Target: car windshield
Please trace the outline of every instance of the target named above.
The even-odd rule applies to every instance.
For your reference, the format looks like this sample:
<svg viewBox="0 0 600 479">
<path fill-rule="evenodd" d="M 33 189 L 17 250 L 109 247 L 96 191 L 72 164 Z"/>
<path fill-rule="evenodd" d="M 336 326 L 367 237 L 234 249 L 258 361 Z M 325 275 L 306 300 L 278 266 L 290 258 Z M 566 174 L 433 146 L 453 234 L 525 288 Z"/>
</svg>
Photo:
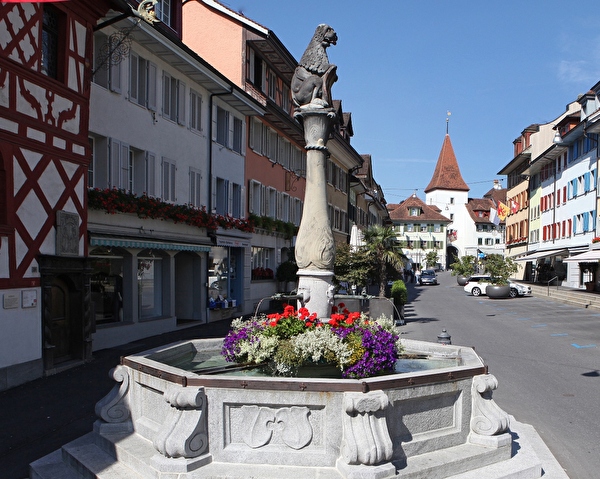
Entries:
<svg viewBox="0 0 600 479">
<path fill-rule="evenodd" d="M 427 270 L 422 272 L 422 276 L 433 276 L 436 274 L 432 271 L 427 271 Z"/>
</svg>

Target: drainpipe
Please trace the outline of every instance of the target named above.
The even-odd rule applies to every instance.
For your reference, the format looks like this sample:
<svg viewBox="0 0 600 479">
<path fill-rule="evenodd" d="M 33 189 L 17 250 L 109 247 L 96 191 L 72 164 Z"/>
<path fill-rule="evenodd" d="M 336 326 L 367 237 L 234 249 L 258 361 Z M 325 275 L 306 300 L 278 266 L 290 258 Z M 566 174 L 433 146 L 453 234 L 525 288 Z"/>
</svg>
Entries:
<svg viewBox="0 0 600 479">
<path fill-rule="evenodd" d="M 230 86 L 228 91 L 223 92 L 219 93 L 211 93 L 209 97 L 209 112 L 208 137 L 208 171 L 209 169 L 208 198 L 209 214 L 212 214 L 213 210 L 213 191 L 213 184 L 212 180 L 213 176 L 213 150 L 212 129 L 213 123 L 212 119 L 213 111 L 213 98 L 216 97 L 228 95 L 233 92 L 233 88 L 234 87 Z"/>
</svg>

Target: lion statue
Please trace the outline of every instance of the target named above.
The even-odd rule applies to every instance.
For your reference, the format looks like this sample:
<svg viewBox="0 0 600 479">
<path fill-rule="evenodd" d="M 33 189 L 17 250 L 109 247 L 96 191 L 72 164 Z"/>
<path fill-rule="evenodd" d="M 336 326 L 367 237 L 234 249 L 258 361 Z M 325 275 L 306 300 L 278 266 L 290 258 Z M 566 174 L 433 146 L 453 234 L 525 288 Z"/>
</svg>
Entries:
<svg viewBox="0 0 600 479">
<path fill-rule="evenodd" d="M 326 24 L 320 24 L 317 28 L 294 73 L 291 83 L 292 97 L 294 104 L 298 107 L 310 105 L 312 107 L 323 108 L 331 106 L 331 86 L 337 79 L 336 71 L 337 67 L 329 62 L 326 50 L 331 44 L 335 45 L 338 39 L 335 30 Z"/>
</svg>

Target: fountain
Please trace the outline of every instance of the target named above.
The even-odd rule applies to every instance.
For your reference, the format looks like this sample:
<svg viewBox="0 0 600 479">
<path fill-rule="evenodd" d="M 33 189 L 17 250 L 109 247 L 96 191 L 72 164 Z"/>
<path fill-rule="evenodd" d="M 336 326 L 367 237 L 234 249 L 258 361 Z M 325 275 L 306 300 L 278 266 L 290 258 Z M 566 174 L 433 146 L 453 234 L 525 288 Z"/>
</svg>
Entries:
<svg viewBox="0 0 600 479">
<path fill-rule="evenodd" d="M 242 365 L 226 367 L 211 359 L 221 350 L 222 340 L 206 339 L 176 343 L 125 357 L 111 373 L 118 385 L 96 405 L 97 419 L 93 431 L 30 465 L 32 477 L 121 477 L 197 479 L 202 478 L 378 479 L 391 478 L 444 478 L 474 471 L 481 478 L 507 477 L 484 468 L 511 459 L 512 440 L 508 415 L 497 406 L 491 396 L 498 383 L 472 348 L 407 340 L 402 341 L 405 352 L 434 359 L 452 359 L 452 366 L 442 362 L 438 367 L 360 379 L 330 379 L 322 377 L 263 377 L 248 373 Z M 334 297 L 332 284 L 334 245 L 326 207 L 325 161 L 328 154 L 326 143 L 335 116 L 331 104 L 331 86 L 337 79 L 335 65 L 329 64 L 325 49 L 338 40 L 334 30 L 326 25 L 319 25 L 295 73 L 291 84 L 297 117 L 304 127 L 307 153 L 307 184 L 304 210 L 296 244 L 296 256 L 299 267 L 298 303 L 323 318 L 329 318 Z M 541 465 L 536 461 L 509 477 L 541 477 Z"/>
</svg>

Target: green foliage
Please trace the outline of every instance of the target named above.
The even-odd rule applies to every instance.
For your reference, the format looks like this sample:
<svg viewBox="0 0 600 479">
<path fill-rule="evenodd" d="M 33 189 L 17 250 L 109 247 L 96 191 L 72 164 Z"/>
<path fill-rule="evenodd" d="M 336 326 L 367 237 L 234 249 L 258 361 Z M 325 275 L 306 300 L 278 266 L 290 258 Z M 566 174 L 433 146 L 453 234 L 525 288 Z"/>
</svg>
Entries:
<svg viewBox="0 0 600 479">
<path fill-rule="evenodd" d="M 386 269 L 388 264 L 398 271 L 404 267 L 404 256 L 398 245 L 396 234 L 392 227 L 375 225 L 367 230 L 364 235 L 364 239 L 367 249 L 372 255 L 376 270 L 378 271 L 378 281 L 380 286 L 379 297 L 385 297 L 385 290 L 387 279 Z"/>
<path fill-rule="evenodd" d="M 353 251 L 350 245 L 343 243 L 337 245 L 334 267 L 335 278 L 337 282 L 346 282 L 351 285 L 355 285 L 361 287 L 366 285 L 373 269 L 373 265 L 371 256 L 368 250 L 364 247 L 358 248 Z"/>
<path fill-rule="evenodd" d="M 392 285 L 391 292 L 391 296 L 394 301 L 395 305 L 399 305 L 406 304 L 408 300 L 408 292 L 404 281 L 400 280 L 396 280 Z"/>
<path fill-rule="evenodd" d="M 425 257 L 425 261 L 426 263 L 428 268 L 435 268 L 437 264 L 439 257 L 438 252 L 434 250 L 435 251 L 428 251 Z"/>
<path fill-rule="evenodd" d="M 475 261 L 475 257 L 471 255 L 463 255 L 460 259 L 455 256 L 455 262 L 450 265 L 450 267 L 452 270 L 451 274 L 454 276 L 458 275 L 461 276 L 469 276 L 473 274 L 475 270 L 475 266 L 474 261 Z"/>
<path fill-rule="evenodd" d="M 293 282 L 297 280 L 297 275 L 298 267 L 295 261 L 288 260 L 280 264 L 277 269 L 275 276 L 277 281 L 282 282 Z"/>
<path fill-rule="evenodd" d="M 506 258 L 502 255 L 498 254 L 489 254 L 485 260 L 485 270 L 493 279 L 493 284 L 500 285 L 504 285 L 508 283 L 508 278 L 518 271 L 518 264 L 511 258 Z"/>
</svg>

